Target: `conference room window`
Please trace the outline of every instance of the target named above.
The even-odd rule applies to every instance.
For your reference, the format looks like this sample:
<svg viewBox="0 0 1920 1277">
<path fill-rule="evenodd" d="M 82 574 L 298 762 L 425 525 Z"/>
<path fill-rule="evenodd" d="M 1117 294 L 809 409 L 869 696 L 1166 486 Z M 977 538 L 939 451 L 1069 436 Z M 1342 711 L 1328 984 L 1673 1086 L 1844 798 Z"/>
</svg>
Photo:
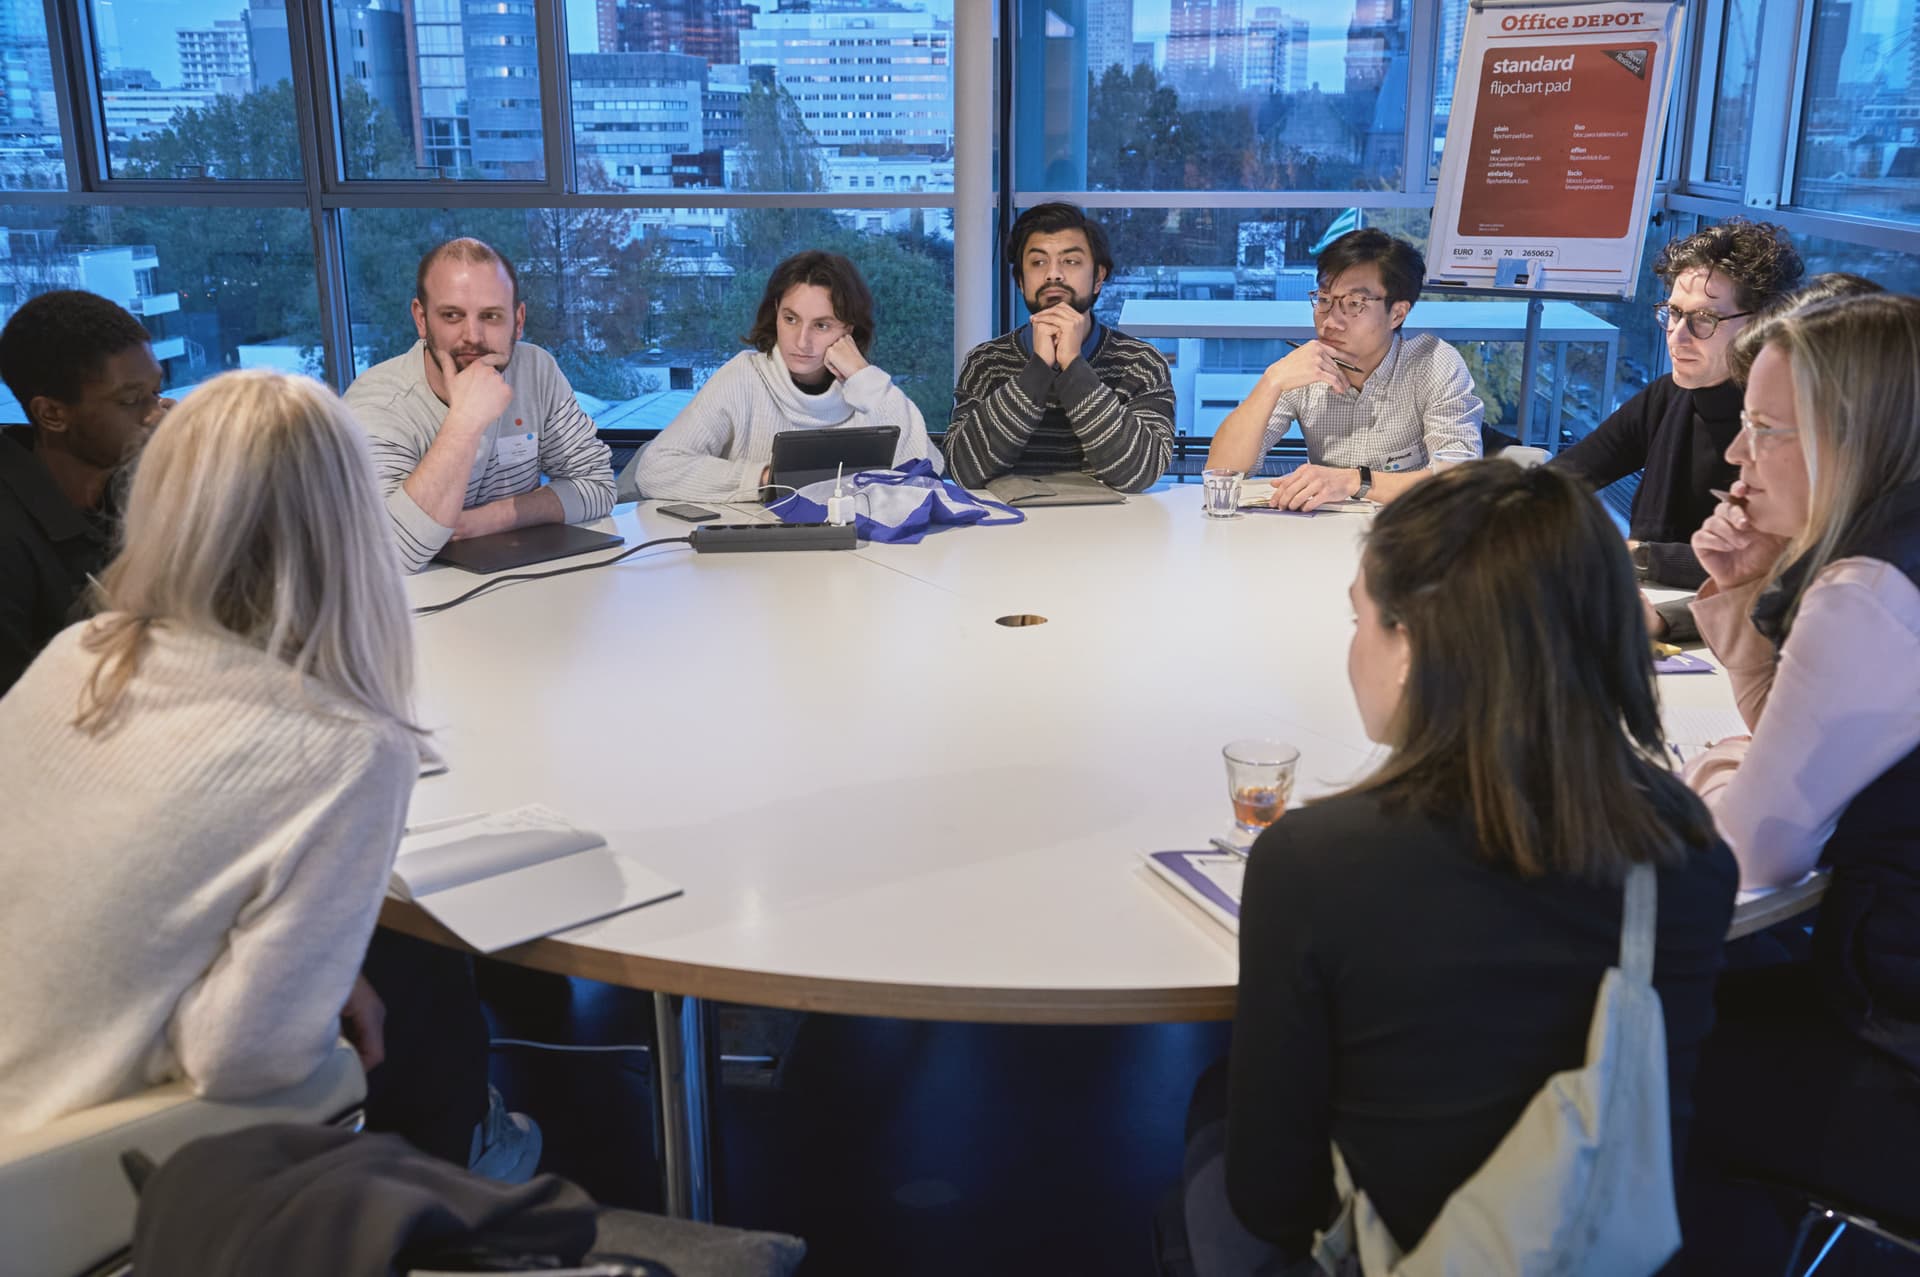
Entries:
<svg viewBox="0 0 1920 1277">
<path fill-rule="evenodd" d="M 0 55 L 8 72 L 0 82 L 0 190 L 62 190 L 67 187 L 64 142 L 61 134 L 44 10 L 39 0 L 0 0 Z"/>
<path fill-rule="evenodd" d="M 31 297 L 53 290 L 78 288 L 104 296 L 132 313 L 148 331 L 170 393 L 232 368 L 267 367 L 318 376 L 323 372 L 310 221 L 303 210 L 132 205 L 35 205 L 0 205 L 0 325 Z M 0 391 L 0 422 L 25 420 L 10 397 Z"/>
<path fill-rule="evenodd" d="M 417 261 L 429 247 L 461 234 L 481 237 L 515 262 L 527 315 L 525 339 L 551 352 L 601 429 L 663 428 L 712 372 L 741 351 L 770 270 L 783 256 L 807 247 L 843 252 L 858 264 L 874 293 L 877 335 L 868 359 L 886 370 L 921 409 L 931 429 L 944 429 L 950 413 L 953 378 L 953 259 L 948 210 L 743 208 L 725 209 L 598 208 L 464 209 L 350 209 L 344 215 L 345 260 L 355 373 L 409 349 L 418 337 L 410 312 Z"/>
<path fill-rule="evenodd" d="M 462 3 L 458 0 L 413 0 L 409 11 L 391 0 L 331 0 L 325 9 L 332 28 L 332 75 L 339 108 L 342 173 L 354 180 L 421 180 L 542 181 L 546 176 L 537 19 L 531 3 Z"/>
<path fill-rule="evenodd" d="M 1458 74 L 1460 49 L 1463 42 L 1469 0 L 1441 0 L 1438 32 L 1435 44 L 1434 90 L 1435 98 L 1431 121 L 1427 176 L 1429 182 L 1437 181 L 1441 164 Z"/>
<path fill-rule="evenodd" d="M 1801 207 L 1910 222 L 1920 220 L 1920 47 L 1920 16 L 1904 0 L 1815 0 L 1804 64 L 1804 91 L 1793 170 L 1793 202 Z"/>
<path fill-rule="evenodd" d="M 286 6 L 283 0 L 182 0 L 162 5 L 136 0 L 91 0 L 86 12 L 95 58 L 98 117 L 109 177 L 151 180 L 298 180 L 301 172 Z M 40 8 L 37 0 L 5 0 L 18 26 L 20 11 Z M 52 95 L 49 86 L 34 114 L 52 121 Z"/>
<path fill-rule="evenodd" d="M 1743 186 L 1749 150 L 1764 0 L 1725 0 L 1718 41 L 1717 74 L 1710 107 L 1711 121 L 1702 181 L 1737 187 Z"/>
<path fill-rule="evenodd" d="M 1295 0 L 1282 6 L 1230 0 L 1175 0 L 1154 4 L 1124 0 L 1020 0 L 1017 11 L 1015 125 L 1018 183 L 1027 190 L 1336 190 L 1397 188 L 1401 181 L 1407 109 L 1411 0 Z"/>
<path fill-rule="evenodd" d="M 849 0 L 829 6 L 750 5 L 729 0 L 597 0 L 568 6 L 567 44 L 577 188 L 584 192 L 706 190 L 809 193 L 860 188 L 909 192 L 953 190 L 953 0 Z"/>
</svg>

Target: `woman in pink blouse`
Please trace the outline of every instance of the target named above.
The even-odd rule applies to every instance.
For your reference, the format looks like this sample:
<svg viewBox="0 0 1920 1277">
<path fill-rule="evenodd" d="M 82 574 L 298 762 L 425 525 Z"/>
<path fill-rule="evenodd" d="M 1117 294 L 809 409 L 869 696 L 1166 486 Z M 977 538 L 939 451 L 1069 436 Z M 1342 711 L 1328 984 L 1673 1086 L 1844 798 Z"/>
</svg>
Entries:
<svg viewBox="0 0 1920 1277">
<path fill-rule="evenodd" d="M 1687 778 L 1709 805 L 1750 889 L 1788 885 L 1823 863 L 1833 875 L 1814 928 L 1812 962 L 1740 972 L 1722 981 L 1718 1025 L 1701 1062 L 1694 1152 L 1708 1174 L 1756 1174 L 1814 1189 L 1897 1218 L 1920 1218 L 1920 750 L 1920 299 L 1887 295 L 1841 299 L 1774 321 L 1747 380 L 1741 432 L 1726 453 L 1742 476 L 1691 542 L 1711 580 L 1692 607 L 1701 632 L 1728 672 L 1752 736 L 1721 744 L 1693 764 Z"/>
</svg>

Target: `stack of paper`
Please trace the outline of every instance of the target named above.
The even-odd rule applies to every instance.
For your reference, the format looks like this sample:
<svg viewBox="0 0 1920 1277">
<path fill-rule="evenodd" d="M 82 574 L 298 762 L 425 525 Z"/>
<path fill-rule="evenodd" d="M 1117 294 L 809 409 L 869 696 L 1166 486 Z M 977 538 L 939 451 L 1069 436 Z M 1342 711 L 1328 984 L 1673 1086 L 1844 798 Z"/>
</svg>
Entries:
<svg viewBox="0 0 1920 1277">
<path fill-rule="evenodd" d="M 590 921 L 680 895 L 682 890 L 629 857 L 609 849 L 598 834 L 574 827 L 554 812 L 536 804 L 498 813 L 463 816 L 410 827 L 402 841 L 389 890 L 396 897 L 414 902 L 476 950 L 491 952 Z"/>
</svg>

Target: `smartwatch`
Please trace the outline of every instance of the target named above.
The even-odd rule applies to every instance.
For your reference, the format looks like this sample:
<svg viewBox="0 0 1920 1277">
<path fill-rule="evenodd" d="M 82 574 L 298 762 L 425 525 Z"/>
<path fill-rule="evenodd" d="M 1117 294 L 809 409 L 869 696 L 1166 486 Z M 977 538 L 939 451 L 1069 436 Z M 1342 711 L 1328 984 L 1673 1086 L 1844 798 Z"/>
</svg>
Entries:
<svg viewBox="0 0 1920 1277">
<path fill-rule="evenodd" d="M 1350 498 L 1356 500 L 1367 499 L 1373 483 L 1372 471 L 1369 466 L 1362 464 L 1357 467 L 1360 477 L 1359 485 Z"/>
</svg>

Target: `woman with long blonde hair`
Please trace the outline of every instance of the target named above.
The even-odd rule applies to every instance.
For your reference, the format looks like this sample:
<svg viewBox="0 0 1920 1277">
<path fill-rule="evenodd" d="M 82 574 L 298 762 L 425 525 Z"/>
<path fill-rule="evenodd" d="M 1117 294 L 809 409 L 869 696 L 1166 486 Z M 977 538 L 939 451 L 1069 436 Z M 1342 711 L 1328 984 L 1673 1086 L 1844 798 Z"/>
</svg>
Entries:
<svg viewBox="0 0 1920 1277">
<path fill-rule="evenodd" d="M 1699 627 L 1730 676 L 1751 735 L 1723 743 L 1693 763 L 1687 780 L 1707 801 L 1750 889 L 1788 885 L 1823 863 L 1833 875 L 1813 929 L 1811 962 L 1736 972 L 1721 985 L 1718 1024 L 1701 1067 L 1699 1153 L 1708 1173 L 1775 1174 L 1895 1218 L 1920 1217 L 1912 1150 L 1920 1145 L 1920 674 L 1920 299 L 1888 295 L 1834 300 L 1773 322 L 1750 370 L 1740 433 L 1726 454 L 1742 475 L 1692 541 L 1712 580 L 1692 607 Z"/>
<path fill-rule="evenodd" d="M 11 953 L 0 972 L 0 1131 L 19 1131 L 179 1076 L 206 1097 L 243 1097 L 294 1084 L 313 1070 L 337 1038 L 390 870 L 420 756 L 410 705 L 414 654 L 407 605 L 364 435 L 331 391 L 307 378 L 254 370 L 218 376 L 184 399 L 147 446 L 130 490 L 121 551 L 99 582 L 100 615 L 60 633 L 0 703 L 0 855 L 6 868 L 0 920 Z"/>
</svg>

